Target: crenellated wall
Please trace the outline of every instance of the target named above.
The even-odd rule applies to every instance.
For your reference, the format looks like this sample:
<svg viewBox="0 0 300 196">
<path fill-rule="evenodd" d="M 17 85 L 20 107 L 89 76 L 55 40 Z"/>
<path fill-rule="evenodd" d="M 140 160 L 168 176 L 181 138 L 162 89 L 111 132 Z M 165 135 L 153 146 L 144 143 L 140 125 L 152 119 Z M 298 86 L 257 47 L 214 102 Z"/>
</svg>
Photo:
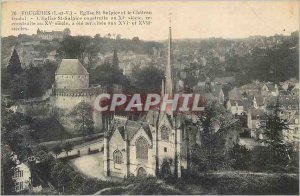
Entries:
<svg viewBox="0 0 300 196">
<path fill-rule="evenodd" d="M 88 74 L 84 75 L 62 75 L 56 74 L 55 77 L 55 88 L 58 89 L 73 89 L 88 88 L 89 86 L 89 76 Z"/>
</svg>

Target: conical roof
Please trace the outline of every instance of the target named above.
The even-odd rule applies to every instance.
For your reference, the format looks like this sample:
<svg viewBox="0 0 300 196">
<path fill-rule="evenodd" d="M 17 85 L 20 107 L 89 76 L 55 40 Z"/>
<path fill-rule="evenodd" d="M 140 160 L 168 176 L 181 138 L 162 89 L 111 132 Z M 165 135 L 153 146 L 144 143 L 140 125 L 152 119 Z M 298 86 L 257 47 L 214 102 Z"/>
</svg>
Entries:
<svg viewBox="0 0 300 196">
<path fill-rule="evenodd" d="M 56 72 L 56 74 L 61 75 L 87 75 L 89 74 L 85 68 L 80 62 L 78 59 L 63 59 L 61 63 Z"/>
</svg>

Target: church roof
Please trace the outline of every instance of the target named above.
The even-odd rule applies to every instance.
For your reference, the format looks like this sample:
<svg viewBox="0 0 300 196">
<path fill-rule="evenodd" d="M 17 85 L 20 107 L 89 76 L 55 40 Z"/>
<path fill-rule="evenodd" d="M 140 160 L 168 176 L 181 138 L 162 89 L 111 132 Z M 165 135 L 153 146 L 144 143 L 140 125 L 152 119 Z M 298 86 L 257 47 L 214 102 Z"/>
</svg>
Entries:
<svg viewBox="0 0 300 196">
<path fill-rule="evenodd" d="M 56 74 L 61 75 L 87 75 L 89 74 L 85 68 L 80 62 L 78 59 L 62 59 L 62 61 L 56 72 Z"/>
<path fill-rule="evenodd" d="M 113 135 L 115 130 L 118 130 L 120 134 L 124 141 L 126 138 L 126 134 L 129 142 L 132 139 L 139 130 L 140 128 L 144 128 L 143 129 L 148 136 L 149 136 L 150 140 L 152 140 L 152 134 L 149 126 L 148 123 L 145 123 L 141 121 L 131 121 L 133 120 L 120 121 L 116 120 L 112 125 L 111 129 L 108 134 L 107 136 L 109 139 Z"/>
<path fill-rule="evenodd" d="M 126 124 L 126 131 L 128 140 L 130 141 L 138 131 L 142 125 L 141 122 L 137 121 L 134 121 L 128 120 Z"/>
</svg>

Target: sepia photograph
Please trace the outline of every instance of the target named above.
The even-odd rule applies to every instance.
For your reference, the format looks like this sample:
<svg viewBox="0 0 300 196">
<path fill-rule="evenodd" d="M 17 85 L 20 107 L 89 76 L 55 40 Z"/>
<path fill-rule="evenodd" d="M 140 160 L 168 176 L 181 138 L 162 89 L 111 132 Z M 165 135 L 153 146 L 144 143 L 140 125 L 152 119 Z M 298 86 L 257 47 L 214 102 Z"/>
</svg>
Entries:
<svg viewBox="0 0 300 196">
<path fill-rule="evenodd" d="M 1 195 L 299 195 L 299 24 L 300 0 L 261 1 L 249 0 L 197 0 L 155 0 L 125 0 L 30 1 L 2 0 L 1 5 L 1 151 Z"/>
</svg>

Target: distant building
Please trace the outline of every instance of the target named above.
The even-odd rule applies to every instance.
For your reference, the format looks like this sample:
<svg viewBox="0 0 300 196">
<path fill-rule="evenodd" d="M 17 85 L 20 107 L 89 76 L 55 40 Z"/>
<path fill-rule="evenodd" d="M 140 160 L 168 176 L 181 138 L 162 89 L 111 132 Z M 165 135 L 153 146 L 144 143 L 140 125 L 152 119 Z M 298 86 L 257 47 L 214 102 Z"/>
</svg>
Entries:
<svg viewBox="0 0 300 196">
<path fill-rule="evenodd" d="M 14 172 L 13 179 L 15 182 L 15 191 L 17 192 L 26 191 L 24 190 L 29 190 L 31 185 L 31 173 L 29 167 L 26 163 L 19 163 L 21 164 L 17 164 L 17 165 Z"/>
<path fill-rule="evenodd" d="M 61 40 L 65 37 L 70 35 L 71 34 L 70 29 L 67 28 L 62 31 L 43 31 L 39 29 L 37 31 L 37 37 L 44 40 L 50 40 L 57 39 Z"/>
<path fill-rule="evenodd" d="M 261 89 L 261 95 L 266 96 L 270 96 L 268 95 L 274 96 L 278 96 L 279 94 L 279 92 L 277 84 L 274 85 L 274 84 L 270 82 L 265 82 L 267 83 L 264 83 Z"/>
<path fill-rule="evenodd" d="M 243 96 L 241 90 L 235 87 L 233 89 L 228 92 L 228 96 L 229 100 L 241 100 Z"/>
<path fill-rule="evenodd" d="M 227 110 L 228 110 L 234 115 L 246 115 L 248 110 L 251 106 L 250 101 L 247 99 L 243 100 L 229 100 L 227 101 L 226 106 Z"/>
<path fill-rule="evenodd" d="M 266 97 L 261 96 L 257 95 L 253 97 L 253 107 L 256 109 L 264 109 L 265 111 L 266 107 Z"/>
<path fill-rule="evenodd" d="M 263 124 L 264 126 L 266 122 L 265 119 L 264 110 L 260 109 L 251 109 L 248 111 L 247 122 L 248 128 L 250 129 L 251 133 L 251 137 L 255 138 L 256 139 L 263 139 L 263 132 L 260 128 Z"/>
</svg>

